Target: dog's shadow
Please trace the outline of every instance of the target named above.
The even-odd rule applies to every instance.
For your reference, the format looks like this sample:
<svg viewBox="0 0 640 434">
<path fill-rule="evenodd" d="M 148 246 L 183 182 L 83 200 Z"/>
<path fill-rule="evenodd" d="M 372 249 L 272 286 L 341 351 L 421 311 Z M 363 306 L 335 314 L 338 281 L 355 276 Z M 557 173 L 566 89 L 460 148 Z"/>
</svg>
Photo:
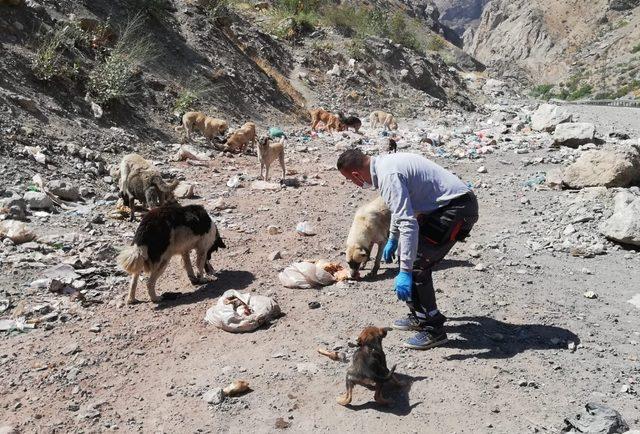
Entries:
<svg viewBox="0 0 640 434">
<path fill-rule="evenodd" d="M 230 289 L 234 289 L 239 291 L 246 288 L 255 280 L 255 276 L 250 272 L 242 270 L 222 270 L 215 274 L 216 280 L 200 286 L 194 291 L 176 292 L 166 292 L 162 294 L 162 301 L 157 305 L 156 309 L 161 310 L 178 306 L 196 303 L 221 296 L 224 292 Z"/>
<path fill-rule="evenodd" d="M 365 273 L 361 280 L 367 282 L 376 282 L 382 280 L 386 280 L 393 277 L 397 274 L 397 269 L 393 268 L 381 268 L 375 276 L 370 275 L 370 270 L 360 270 Z"/>
<path fill-rule="evenodd" d="M 399 386 L 388 384 L 383 387 L 383 394 L 384 398 L 393 401 L 388 405 L 382 405 L 375 402 L 370 395 L 371 400 L 365 403 L 358 405 L 348 405 L 346 408 L 357 411 L 365 410 L 369 409 L 398 416 L 405 416 L 411 413 L 413 409 L 422 403 L 422 400 L 410 404 L 409 396 L 413 383 L 429 378 L 421 376 L 413 377 L 409 375 L 396 373 L 395 376 L 403 385 Z"/>
</svg>

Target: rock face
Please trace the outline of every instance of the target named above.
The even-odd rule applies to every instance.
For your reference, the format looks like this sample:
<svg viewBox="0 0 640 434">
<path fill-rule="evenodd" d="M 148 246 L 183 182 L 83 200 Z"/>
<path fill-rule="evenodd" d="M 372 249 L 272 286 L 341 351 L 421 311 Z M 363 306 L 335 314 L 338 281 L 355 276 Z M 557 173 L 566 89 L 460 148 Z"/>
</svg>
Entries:
<svg viewBox="0 0 640 434">
<path fill-rule="evenodd" d="M 53 180 L 48 182 L 46 188 L 52 193 L 64 200 L 71 201 L 76 201 L 80 199 L 80 194 L 78 188 L 69 184 L 64 181 L 57 180 Z"/>
<path fill-rule="evenodd" d="M 640 5 L 640 0 L 610 0 L 609 6 L 610 10 L 621 11 L 632 9 Z"/>
<path fill-rule="evenodd" d="M 42 192 L 29 191 L 24 194 L 24 199 L 29 207 L 29 208 L 39 210 L 47 210 L 53 207 L 53 202 L 46 194 Z"/>
<path fill-rule="evenodd" d="M 621 146 L 611 146 L 598 150 L 593 150 L 585 152 L 579 157 L 577 161 L 565 169 L 563 176 L 563 183 L 570 188 L 580 188 L 597 186 L 612 187 L 625 187 L 640 181 L 640 144 Z"/>
<path fill-rule="evenodd" d="M 640 194 L 634 194 L 630 191 L 622 191 L 616 195 L 614 200 L 615 204 L 614 213 L 610 218 L 601 224 L 600 229 L 601 233 L 610 239 L 621 243 L 640 246 Z"/>
<path fill-rule="evenodd" d="M 542 131 L 553 132 L 558 124 L 571 121 L 572 116 L 560 107 L 549 104 L 542 104 L 531 117 L 531 126 L 533 130 Z"/>
<path fill-rule="evenodd" d="M 435 0 L 435 3 L 440 11 L 440 21 L 455 31 L 461 36 L 469 29 L 476 29 L 485 6 L 491 0 Z"/>
<path fill-rule="evenodd" d="M 557 146 L 577 147 L 581 145 L 593 142 L 595 134 L 595 125 L 588 123 L 561 123 L 555 128 L 554 137 L 554 144 Z"/>
</svg>

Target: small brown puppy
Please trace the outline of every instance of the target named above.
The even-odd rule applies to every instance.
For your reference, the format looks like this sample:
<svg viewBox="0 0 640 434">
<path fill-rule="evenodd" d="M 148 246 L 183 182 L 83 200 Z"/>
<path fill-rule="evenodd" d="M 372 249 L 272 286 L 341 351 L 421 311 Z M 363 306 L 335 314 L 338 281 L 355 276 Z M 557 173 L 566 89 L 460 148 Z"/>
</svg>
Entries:
<svg viewBox="0 0 640 434">
<path fill-rule="evenodd" d="M 382 388 L 383 384 L 390 380 L 397 383 L 394 377 L 395 365 L 390 369 L 387 368 L 386 359 L 382 346 L 382 340 L 391 329 L 389 328 L 380 328 L 371 326 L 365 328 L 360 334 L 357 340 L 358 348 L 353 356 L 351 365 L 347 371 L 346 378 L 346 393 L 337 398 L 338 403 L 345 406 L 350 404 L 352 400 L 352 393 L 353 389 L 356 384 L 360 385 L 375 391 L 374 399 L 377 404 L 388 405 L 391 401 L 384 399 L 382 395 Z"/>
<path fill-rule="evenodd" d="M 311 118 L 311 129 L 316 130 L 319 123 L 322 122 L 326 125 L 325 126 L 328 131 L 344 131 L 345 128 L 338 116 L 331 113 L 321 108 L 319 109 L 313 109 L 309 111 Z"/>
<path fill-rule="evenodd" d="M 227 150 L 234 152 L 243 152 L 247 145 L 250 144 L 252 148 L 255 144 L 256 140 L 256 125 L 251 122 L 246 122 L 242 127 L 237 130 L 233 132 L 226 142 Z"/>
<path fill-rule="evenodd" d="M 397 151 L 397 145 L 396 141 L 392 138 L 389 138 L 388 147 L 388 151 L 391 152 L 396 153 Z"/>
<path fill-rule="evenodd" d="M 269 178 L 269 167 L 277 158 L 282 169 L 282 179 L 284 179 L 286 174 L 284 156 L 284 138 L 276 143 L 270 143 L 270 138 L 267 136 L 263 136 L 258 142 L 258 147 L 257 152 L 260 163 L 260 170 L 261 168 L 260 177 L 267 182 Z M 265 175 L 263 177 L 263 171 L 266 167 Z"/>
<path fill-rule="evenodd" d="M 176 127 L 176 131 L 185 130 L 187 139 L 190 139 L 192 131 L 197 130 L 201 132 L 206 138 L 210 140 L 225 133 L 228 129 L 228 125 L 226 121 L 206 116 L 206 115 L 201 112 L 186 112 L 182 118 L 182 126 Z"/>
</svg>

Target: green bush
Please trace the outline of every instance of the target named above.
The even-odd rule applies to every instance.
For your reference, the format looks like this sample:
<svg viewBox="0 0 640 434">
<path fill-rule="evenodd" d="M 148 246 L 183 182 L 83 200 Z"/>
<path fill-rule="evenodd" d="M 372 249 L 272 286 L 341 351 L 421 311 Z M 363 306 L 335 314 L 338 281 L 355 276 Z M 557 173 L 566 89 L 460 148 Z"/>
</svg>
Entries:
<svg viewBox="0 0 640 434">
<path fill-rule="evenodd" d="M 145 14 L 158 20 L 163 20 L 167 15 L 169 5 L 167 0 L 133 0 L 133 4 L 135 9 L 138 14 Z"/>
<path fill-rule="evenodd" d="M 640 43 L 638 44 L 633 47 L 632 48 L 631 53 L 634 54 L 640 52 Z"/>
<path fill-rule="evenodd" d="M 582 85 L 572 92 L 569 95 L 567 99 L 572 100 L 576 100 L 581 99 L 591 94 L 593 89 L 594 88 L 590 85 Z"/>
<path fill-rule="evenodd" d="M 551 92 L 552 88 L 553 90 L 553 85 L 549 84 L 543 84 L 536 86 L 531 90 L 530 95 L 537 98 L 548 99 L 552 97 L 553 95 Z"/>
<path fill-rule="evenodd" d="M 446 45 L 442 37 L 434 34 L 434 35 L 430 36 L 427 43 L 427 50 L 435 52 L 438 52 L 442 50 Z"/>
<path fill-rule="evenodd" d="M 114 100 L 120 100 L 135 94 L 135 76 L 138 66 L 154 58 L 155 52 L 153 44 L 149 36 L 143 35 L 143 21 L 140 15 L 136 15 L 124 28 L 118 41 L 106 58 L 93 69 L 89 75 L 88 90 L 97 103 L 107 103 Z"/>
<path fill-rule="evenodd" d="M 72 23 L 57 28 L 51 33 L 47 35 L 40 40 L 35 53 L 35 57 L 32 62 L 32 70 L 37 78 L 43 80 L 50 80 L 56 77 L 63 77 L 70 78 L 78 73 L 78 67 L 76 63 L 71 61 L 62 54 L 64 50 L 70 51 L 75 49 L 75 45 L 81 42 L 87 42 L 88 38 L 76 25 Z"/>
<path fill-rule="evenodd" d="M 274 6 L 279 9 L 289 14 L 297 15 L 298 14 L 318 13 L 322 5 L 322 0 L 276 0 Z"/>
<path fill-rule="evenodd" d="M 416 51 L 420 51 L 422 47 L 415 32 L 410 26 L 405 14 L 396 11 L 390 18 L 388 26 L 388 34 L 387 36 L 395 42 Z"/>
</svg>

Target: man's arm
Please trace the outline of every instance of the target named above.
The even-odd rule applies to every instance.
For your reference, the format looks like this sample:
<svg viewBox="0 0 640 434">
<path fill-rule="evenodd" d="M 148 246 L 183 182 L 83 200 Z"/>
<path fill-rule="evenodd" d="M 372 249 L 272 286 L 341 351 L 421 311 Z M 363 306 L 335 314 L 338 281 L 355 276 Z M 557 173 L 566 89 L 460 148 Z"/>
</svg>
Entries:
<svg viewBox="0 0 640 434">
<path fill-rule="evenodd" d="M 401 269 L 407 271 L 412 271 L 416 255 L 418 243 L 418 224 L 413 210 L 405 180 L 401 175 L 395 173 L 386 176 L 381 183 L 381 188 L 380 192 L 385 202 L 389 207 L 392 215 L 390 232 L 392 238 L 399 238 L 400 242 L 400 261 Z"/>
</svg>

